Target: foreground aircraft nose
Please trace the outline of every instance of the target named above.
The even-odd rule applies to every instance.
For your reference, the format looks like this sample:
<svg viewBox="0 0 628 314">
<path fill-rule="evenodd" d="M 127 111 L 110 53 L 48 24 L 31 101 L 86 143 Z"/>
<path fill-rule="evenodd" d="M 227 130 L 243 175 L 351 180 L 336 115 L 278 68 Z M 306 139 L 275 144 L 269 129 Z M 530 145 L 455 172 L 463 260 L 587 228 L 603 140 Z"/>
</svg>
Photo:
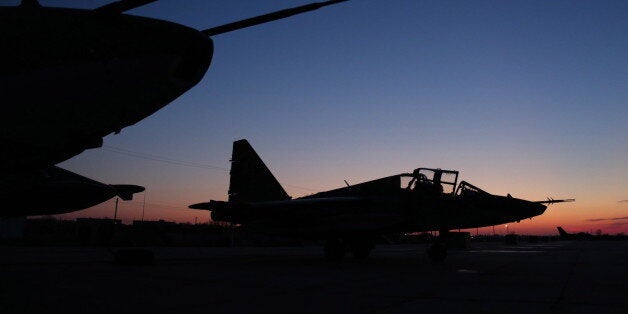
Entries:
<svg viewBox="0 0 628 314">
<path fill-rule="evenodd" d="M 188 32 L 186 38 L 178 43 L 172 44 L 176 47 L 180 59 L 173 72 L 173 76 L 184 81 L 191 86 L 186 86 L 188 89 L 195 85 L 203 78 L 211 63 L 213 54 L 213 42 L 211 38 L 205 37 L 197 33 Z"/>
<path fill-rule="evenodd" d="M 534 213 L 535 216 L 543 214 L 547 207 L 548 206 L 538 203 L 532 203 L 532 209 Z"/>
</svg>

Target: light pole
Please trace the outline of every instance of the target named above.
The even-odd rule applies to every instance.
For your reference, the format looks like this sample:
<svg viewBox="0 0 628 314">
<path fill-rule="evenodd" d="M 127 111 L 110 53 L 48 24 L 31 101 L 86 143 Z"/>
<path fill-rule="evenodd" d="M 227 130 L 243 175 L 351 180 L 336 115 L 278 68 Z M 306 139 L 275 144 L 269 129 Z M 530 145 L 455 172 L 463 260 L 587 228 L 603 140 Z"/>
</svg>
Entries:
<svg viewBox="0 0 628 314">
<path fill-rule="evenodd" d="M 117 216 L 118 206 L 119 198 L 116 198 L 115 204 L 114 219 L 114 224 L 115 224 Z"/>
<path fill-rule="evenodd" d="M 144 221 L 144 217 L 146 201 L 146 188 L 144 191 L 144 197 L 142 209 L 142 214 L 141 219 L 142 223 Z"/>
</svg>

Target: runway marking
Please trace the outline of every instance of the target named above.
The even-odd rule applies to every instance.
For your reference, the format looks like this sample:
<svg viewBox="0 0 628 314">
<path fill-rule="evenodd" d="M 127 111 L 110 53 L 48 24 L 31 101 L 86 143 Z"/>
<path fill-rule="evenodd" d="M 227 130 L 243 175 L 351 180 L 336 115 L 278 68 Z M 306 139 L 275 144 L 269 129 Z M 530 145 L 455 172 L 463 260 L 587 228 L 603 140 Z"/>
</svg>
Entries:
<svg viewBox="0 0 628 314">
<path fill-rule="evenodd" d="M 576 267 L 577 267 L 580 261 L 581 257 L 583 253 L 582 249 L 579 249 L 576 257 L 574 262 L 572 263 L 568 273 L 565 281 L 562 287 L 558 296 L 551 305 L 549 309 L 555 310 L 559 309 L 559 306 L 561 302 L 565 299 L 565 293 L 568 286 L 571 282 L 572 281 L 575 274 Z"/>
<path fill-rule="evenodd" d="M 542 253 L 547 251 L 535 250 L 471 250 L 467 252 L 474 253 Z"/>
<path fill-rule="evenodd" d="M 457 271 L 458 273 L 469 274 L 478 274 L 481 272 L 477 270 L 462 269 L 458 269 Z"/>
</svg>

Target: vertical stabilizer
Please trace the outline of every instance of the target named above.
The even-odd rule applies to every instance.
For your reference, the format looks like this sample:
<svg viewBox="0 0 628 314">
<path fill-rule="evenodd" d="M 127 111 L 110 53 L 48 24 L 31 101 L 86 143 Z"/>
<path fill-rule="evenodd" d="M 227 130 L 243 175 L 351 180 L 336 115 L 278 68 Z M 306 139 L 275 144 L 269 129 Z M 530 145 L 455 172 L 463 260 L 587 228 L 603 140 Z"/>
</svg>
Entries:
<svg viewBox="0 0 628 314">
<path fill-rule="evenodd" d="M 268 201 L 287 200 L 291 198 L 285 191 L 248 142 L 247 140 L 243 139 L 234 142 L 231 164 L 229 192 L 229 202 L 255 202 Z"/>
<path fill-rule="evenodd" d="M 561 237 L 566 237 L 570 235 L 561 227 L 557 227 L 558 230 Z"/>
</svg>

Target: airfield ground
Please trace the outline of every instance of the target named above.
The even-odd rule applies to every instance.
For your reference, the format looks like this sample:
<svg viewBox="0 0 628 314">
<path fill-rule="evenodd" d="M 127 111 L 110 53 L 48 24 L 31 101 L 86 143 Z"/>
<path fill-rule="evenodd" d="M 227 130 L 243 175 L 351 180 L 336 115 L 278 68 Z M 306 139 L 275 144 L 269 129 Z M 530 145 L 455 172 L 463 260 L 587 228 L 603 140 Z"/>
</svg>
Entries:
<svg viewBox="0 0 628 314">
<path fill-rule="evenodd" d="M 420 312 L 501 313 L 628 313 L 628 241 L 595 241 L 571 242 L 556 241 L 508 246 L 500 243 L 473 243 L 469 250 L 451 251 L 446 262 L 441 264 L 431 263 L 424 253 L 426 245 L 379 245 L 368 260 L 347 259 L 336 263 L 324 261 L 319 247 L 260 248 L 153 248 L 156 260 L 152 266 L 123 266 L 115 264 L 110 253 L 102 248 L 66 247 L 0 247 L 0 313 L 303 313 L 416 313 Z"/>
</svg>

